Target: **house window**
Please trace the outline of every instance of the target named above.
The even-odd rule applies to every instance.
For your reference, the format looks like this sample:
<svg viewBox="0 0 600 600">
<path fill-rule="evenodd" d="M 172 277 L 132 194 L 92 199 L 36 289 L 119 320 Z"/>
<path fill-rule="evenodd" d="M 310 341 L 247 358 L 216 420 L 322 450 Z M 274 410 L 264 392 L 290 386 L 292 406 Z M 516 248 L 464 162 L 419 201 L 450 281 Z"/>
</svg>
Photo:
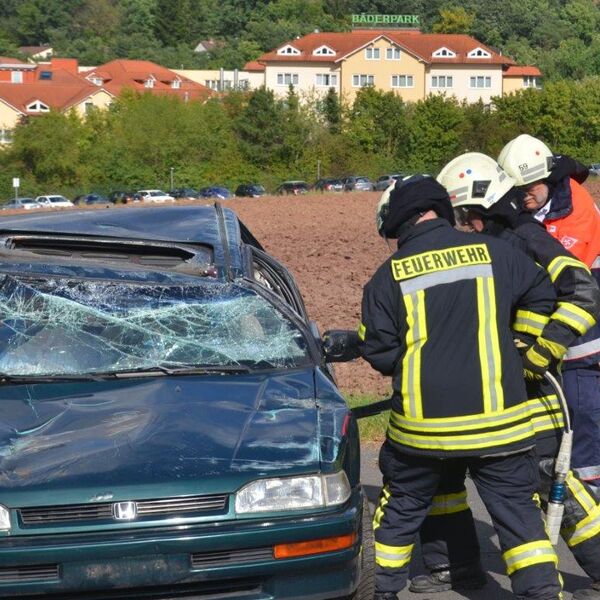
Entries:
<svg viewBox="0 0 600 600">
<path fill-rule="evenodd" d="M 285 86 L 294 85 L 298 85 L 299 81 L 299 77 L 298 74 L 292 73 L 277 73 L 277 85 L 287 85 Z"/>
<path fill-rule="evenodd" d="M 467 54 L 468 58 L 491 58 L 491 54 L 487 51 L 483 49 L 478 47 Z"/>
<path fill-rule="evenodd" d="M 87 116 L 88 115 L 95 109 L 95 106 L 93 102 L 91 101 L 86 101 L 84 104 L 84 112 Z"/>
<path fill-rule="evenodd" d="M 219 80 L 205 80 L 205 85 L 211 89 L 214 90 L 218 90 L 219 88 L 219 84 L 220 84 Z"/>
<path fill-rule="evenodd" d="M 337 86 L 337 74 L 316 74 L 316 86 Z"/>
<path fill-rule="evenodd" d="M 541 86 L 539 78 L 535 76 L 524 76 L 523 79 L 523 86 L 526 88 L 540 88 Z"/>
<path fill-rule="evenodd" d="M 287 45 L 282 48 L 280 48 L 277 52 L 278 55 L 297 55 L 301 54 L 299 50 L 290 45 Z"/>
<path fill-rule="evenodd" d="M 386 60 L 400 60 L 401 54 L 400 49 L 396 47 L 390 47 L 386 49 Z"/>
<path fill-rule="evenodd" d="M 12 140 L 12 130 L 10 129 L 0 129 L 0 143 L 10 143 Z"/>
<path fill-rule="evenodd" d="M 365 58 L 368 60 L 379 60 L 380 58 L 380 50 L 381 49 L 377 48 L 370 47 L 365 49 Z"/>
<path fill-rule="evenodd" d="M 414 81 L 412 75 L 392 75 L 391 80 L 391 88 L 407 88 L 414 87 Z"/>
<path fill-rule="evenodd" d="M 19 84 L 23 82 L 23 73 L 20 71 L 11 71 L 11 83 L 17 83 Z"/>
<path fill-rule="evenodd" d="M 471 76 L 470 79 L 470 88 L 491 88 L 491 76 Z"/>
<path fill-rule="evenodd" d="M 144 81 L 144 87 L 147 88 L 154 88 L 155 79 L 152 76 Z"/>
<path fill-rule="evenodd" d="M 359 87 L 374 86 L 374 76 L 372 75 L 360 74 L 362 75 L 353 75 L 352 82 L 353 87 Z"/>
<path fill-rule="evenodd" d="M 432 76 L 431 81 L 431 88 L 453 88 L 453 76 Z"/>
<path fill-rule="evenodd" d="M 334 50 L 327 46 L 321 46 L 313 51 L 313 55 L 322 56 L 333 56 L 336 54 Z"/>
<path fill-rule="evenodd" d="M 91 83 L 95 85 L 100 86 L 103 84 L 103 79 L 99 77 L 95 76 L 92 76 L 90 79 Z"/>
<path fill-rule="evenodd" d="M 49 107 L 40 101 L 36 100 L 28 105 L 26 108 L 27 111 L 32 112 L 49 112 Z"/>
<path fill-rule="evenodd" d="M 442 47 L 432 53 L 433 58 L 434 57 L 449 58 L 455 57 L 456 53 L 445 47 Z"/>
<path fill-rule="evenodd" d="M 180 89 L 181 87 L 181 80 L 177 79 L 176 79 L 172 81 L 171 85 L 172 89 Z"/>
</svg>

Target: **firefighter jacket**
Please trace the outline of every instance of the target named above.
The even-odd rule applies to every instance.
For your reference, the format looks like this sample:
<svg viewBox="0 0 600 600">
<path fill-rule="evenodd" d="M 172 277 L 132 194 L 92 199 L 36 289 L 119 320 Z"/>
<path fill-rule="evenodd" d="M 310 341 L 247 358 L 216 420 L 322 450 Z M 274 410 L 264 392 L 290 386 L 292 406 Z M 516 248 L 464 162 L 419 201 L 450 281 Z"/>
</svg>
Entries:
<svg viewBox="0 0 600 600">
<path fill-rule="evenodd" d="M 498 231 L 497 235 L 512 245 L 522 250 L 547 271 L 557 294 L 557 306 L 546 323 L 524 322 L 517 320 L 515 330 L 536 338 L 541 336 L 555 356 L 558 360 L 567 352 L 562 369 L 579 368 L 596 364 L 600 361 L 600 288 L 592 272 L 583 262 L 576 258 L 544 230 L 543 225 L 533 219 L 515 225 L 514 229 L 505 229 Z M 587 353 L 581 351 L 582 347 L 588 349 Z"/>
<path fill-rule="evenodd" d="M 398 241 L 398 250 L 377 271 L 364 289 L 359 333 L 363 341 L 363 357 L 380 373 L 393 376 L 392 412 L 387 432 L 388 439 L 401 451 L 438 457 L 453 456 L 479 456 L 510 452 L 533 446 L 533 415 L 526 396 L 522 362 L 514 344 L 511 327 L 515 319 L 544 320 L 553 312 L 556 295 L 548 277 L 533 261 L 504 242 L 488 236 L 458 232 L 444 219 L 432 219 L 409 228 Z"/>
</svg>

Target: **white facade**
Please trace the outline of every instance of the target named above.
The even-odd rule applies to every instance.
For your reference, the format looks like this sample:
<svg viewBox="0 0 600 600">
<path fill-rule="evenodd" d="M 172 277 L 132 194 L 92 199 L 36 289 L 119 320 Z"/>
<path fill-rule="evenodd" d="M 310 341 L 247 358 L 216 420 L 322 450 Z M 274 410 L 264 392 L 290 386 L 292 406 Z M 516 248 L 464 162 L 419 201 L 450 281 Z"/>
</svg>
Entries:
<svg viewBox="0 0 600 600">
<path fill-rule="evenodd" d="M 501 96 L 503 91 L 503 73 L 501 65 L 488 64 L 479 66 L 472 64 L 455 64 L 451 63 L 443 64 L 431 64 L 426 74 L 426 94 L 434 93 L 444 93 L 449 96 L 455 95 L 459 100 L 465 100 L 470 103 L 477 102 L 481 99 L 486 104 L 490 104 L 493 96 Z"/>
<path fill-rule="evenodd" d="M 173 69 L 174 72 L 195 82 L 203 85 L 215 91 L 224 91 L 232 89 L 236 89 L 249 90 L 258 88 L 264 85 L 264 73 L 238 70 L 193 70 Z"/>
</svg>

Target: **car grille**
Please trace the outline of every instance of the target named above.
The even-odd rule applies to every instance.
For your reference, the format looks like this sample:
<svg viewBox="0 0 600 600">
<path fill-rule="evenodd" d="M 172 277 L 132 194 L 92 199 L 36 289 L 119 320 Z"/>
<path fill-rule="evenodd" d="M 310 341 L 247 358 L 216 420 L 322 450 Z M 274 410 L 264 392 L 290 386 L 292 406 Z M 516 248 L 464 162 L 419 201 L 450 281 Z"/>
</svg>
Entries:
<svg viewBox="0 0 600 600">
<path fill-rule="evenodd" d="M 18 512 L 23 525 L 27 526 L 99 520 L 113 520 L 113 502 L 109 503 L 95 503 L 21 508 Z M 220 512 L 224 510 L 227 504 L 228 495 L 207 495 L 136 501 L 137 516 L 142 518 L 151 516 L 174 517 L 189 513 L 208 512 Z"/>
<path fill-rule="evenodd" d="M 59 568 L 58 564 L 49 564 L 44 565 L 0 567 L 0 582 L 33 582 L 42 580 L 59 579 Z"/>
<path fill-rule="evenodd" d="M 228 566 L 273 559 L 273 551 L 272 547 L 263 547 L 265 548 L 244 549 L 198 553 L 191 554 L 191 560 L 192 568 L 196 569 L 217 566 Z"/>
</svg>

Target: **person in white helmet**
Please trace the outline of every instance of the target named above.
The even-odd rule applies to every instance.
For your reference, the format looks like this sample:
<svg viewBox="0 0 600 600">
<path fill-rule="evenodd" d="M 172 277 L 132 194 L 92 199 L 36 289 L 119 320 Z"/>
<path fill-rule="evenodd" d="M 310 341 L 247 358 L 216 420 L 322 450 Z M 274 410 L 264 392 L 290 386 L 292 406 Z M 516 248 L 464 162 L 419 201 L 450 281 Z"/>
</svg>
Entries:
<svg viewBox="0 0 600 600">
<path fill-rule="evenodd" d="M 543 226 L 519 206 L 523 196 L 514 186 L 515 181 L 503 171 L 493 159 L 480 153 L 467 153 L 456 158 L 445 166 L 438 176 L 438 181 L 447 188 L 459 222 L 469 229 L 503 239 L 526 253 L 549 272 L 557 294 L 557 307 L 546 324 L 537 323 L 526 316 L 517 317 L 514 328 L 519 336 L 531 344 L 534 339 L 542 346 L 564 353 L 566 345 L 581 332 L 562 321 L 561 311 L 568 306 L 578 314 L 588 314 L 588 323 L 593 322 L 600 309 L 600 292 L 586 265 L 577 260 L 544 230 Z M 421 529 L 422 556 L 430 574 L 415 578 L 411 583 L 411 591 L 424 593 L 481 586 L 485 580 L 481 571 L 479 550 L 472 515 L 466 500 L 466 491 L 463 481 L 446 478 L 434 498 L 433 508 Z M 573 472 L 567 480 L 568 493 L 563 521 L 563 536 L 578 562 L 595 583 L 590 588 L 576 592 L 575 598 L 600 599 L 600 495 L 586 485 Z M 556 394 L 544 381 L 529 380 L 527 384 L 529 403 L 538 414 L 536 420 L 536 447 L 540 462 L 541 485 L 540 496 L 546 500 L 552 476 L 553 459 L 557 452 L 562 424 L 561 413 Z"/>
<path fill-rule="evenodd" d="M 515 184 L 525 192 L 524 207 L 543 223 L 550 234 L 591 269 L 592 273 L 600 285 L 600 212 L 592 197 L 582 185 L 589 172 L 582 164 L 566 156 L 555 155 L 543 141 L 524 133 L 511 141 L 501 151 L 497 162 L 515 179 Z M 597 325 L 571 345 L 564 360 L 563 369 L 564 389 L 572 415 L 574 434 L 572 464 L 589 484 L 600 487 L 600 325 Z"/>
</svg>

